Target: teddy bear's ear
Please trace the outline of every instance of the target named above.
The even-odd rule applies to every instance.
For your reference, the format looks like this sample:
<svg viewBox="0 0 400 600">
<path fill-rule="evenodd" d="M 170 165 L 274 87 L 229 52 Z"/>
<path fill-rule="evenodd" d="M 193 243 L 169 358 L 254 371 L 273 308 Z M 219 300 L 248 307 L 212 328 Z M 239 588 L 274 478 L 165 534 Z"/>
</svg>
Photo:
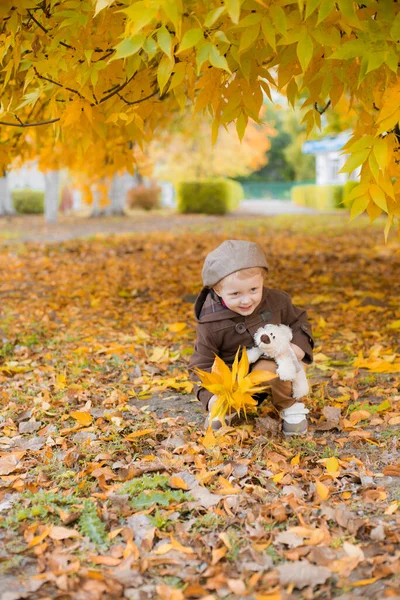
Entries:
<svg viewBox="0 0 400 600">
<path fill-rule="evenodd" d="M 290 327 L 285 325 L 280 325 L 279 328 L 279 330 L 283 333 L 289 343 L 291 341 L 293 336 L 292 331 Z"/>
</svg>

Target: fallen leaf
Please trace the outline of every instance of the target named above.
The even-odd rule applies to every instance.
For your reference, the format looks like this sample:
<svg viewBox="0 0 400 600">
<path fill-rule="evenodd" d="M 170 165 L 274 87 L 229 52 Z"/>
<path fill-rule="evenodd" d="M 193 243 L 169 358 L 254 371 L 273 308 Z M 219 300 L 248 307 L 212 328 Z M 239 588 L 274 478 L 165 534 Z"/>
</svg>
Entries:
<svg viewBox="0 0 400 600">
<path fill-rule="evenodd" d="M 90 413 L 85 411 L 75 411 L 70 413 L 70 416 L 76 420 L 81 426 L 89 426 L 92 422 L 93 419 Z"/>
<path fill-rule="evenodd" d="M 183 331 L 187 326 L 187 324 L 183 322 L 179 322 L 175 323 L 168 325 L 168 330 L 171 332 L 175 333 Z"/>
<path fill-rule="evenodd" d="M 277 566 L 280 578 L 280 583 L 282 586 L 291 585 L 299 589 L 310 586 L 311 588 L 324 583 L 331 577 L 331 571 L 326 567 L 322 567 L 313 565 L 306 560 L 297 561 Z"/>
<path fill-rule="evenodd" d="M 168 484 L 171 488 L 176 489 L 188 490 L 189 488 L 187 484 L 181 477 L 175 476 L 171 476 L 169 479 Z"/>
<path fill-rule="evenodd" d="M 62 540 L 75 537 L 81 537 L 80 533 L 76 530 L 60 526 L 52 526 L 48 534 L 51 539 L 58 540 Z"/>
<path fill-rule="evenodd" d="M 384 468 L 383 473 L 385 476 L 389 476 L 400 477 L 400 464 L 396 464 L 398 465 L 389 465 Z"/>
<path fill-rule="evenodd" d="M 150 434 L 154 432 L 156 430 L 154 429 L 149 429 L 151 428 L 147 429 L 135 431 L 131 433 L 127 436 L 125 438 L 126 440 L 131 441 L 139 437 L 142 437 Z"/>
<path fill-rule="evenodd" d="M 320 481 L 318 479 L 316 482 L 316 490 L 317 494 L 321 500 L 326 500 L 328 499 L 330 495 L 330 491 L 328 487 Z"/>
</svg>

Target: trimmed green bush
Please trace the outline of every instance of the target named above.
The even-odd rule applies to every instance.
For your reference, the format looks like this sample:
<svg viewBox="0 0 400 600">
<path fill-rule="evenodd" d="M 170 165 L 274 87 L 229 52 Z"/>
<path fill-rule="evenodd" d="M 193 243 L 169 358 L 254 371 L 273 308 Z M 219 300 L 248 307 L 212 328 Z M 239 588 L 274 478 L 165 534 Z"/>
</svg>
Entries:
<svg viewBox="0 0 400 600">
<path fill-rule="evenodd" d="M 343 208 L 343 197 L 344 185 L 328 185 L 324 186 L 314 185 L 305 185 L 303 186 L 296 186 L 292 188 L 292 200 L 294 204 L 320 210 L 331 210 Z"/>
<path fill-rule="evenodd" d="M 224 214 L 237 208 L 244 196 L 242 187 L 239 183 L 229 179 L 217 178 L 191 182 L 182 182 L 178 184 L 177 193 L 177 212 L 184 213 Z"/>
<path fill-rule="evenodd" d="M 44 211 L 44 192 L 27 188 L 14 190 L 12 192 L 14 207 L 17 212 L 21 214 L 42 214 Z"/>
</svg>

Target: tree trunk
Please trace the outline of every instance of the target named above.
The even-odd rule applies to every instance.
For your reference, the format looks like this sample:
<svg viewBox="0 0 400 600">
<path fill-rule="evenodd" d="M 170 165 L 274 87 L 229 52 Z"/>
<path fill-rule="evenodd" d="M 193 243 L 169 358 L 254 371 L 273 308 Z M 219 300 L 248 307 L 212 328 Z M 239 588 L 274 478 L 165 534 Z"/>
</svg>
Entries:
<svg viewBox="0 0 400 600">
<path fill-rule="evenodd" d="M 110 211 L 109 214 L 116 215 L 125 215 L 126 198 L 126 194 L 128 187 L 130 183 L 131 176 L 126 173 L 121 176 L 117 175 L 114 175 L 110 187 L 109 195 L 111 202 L 109 208 Z"/>
<path fill-rule="evenodd" d="M 45 173 L 45 220 L 50 223 L 58 222 L 57 221 L 59 198 L 59 190 L 60 174 L 58 170 L 53 170 Z"/>
<path fill-rule="evenodd" d="M 8 182 L 7 173 L 4 173 L 4 176 L 0 178 L 0 215 L 11 215 L 15 214 L 15 210 L 13 206 L 13 201 L 12 196 L 10 190 L 8 186 Z"/>
<path fill-rule="evenodd" d="M 99 194 L 95 187 L 92 191 L 93 195 L 93 202 L 91 214 L 91 217 L 108 216 L 114 215 L 125 216 L 126 198 L 126 194 L 129 187 L 132 187 L 132 183 L 133 177 L 127 173 L 120 176 L 116 174 L 113 177 L 110 184 L 108 196 L 110 201 L 109 204 L 100 209 L 99 202 Z"/>
<path fill-rule="evenodd" d="M 93 218 L 100 217 L 105 215 L 104 209 L 100 207 L 100 193 L 97 187 L 98 186 L 92 186 L 91 190 L 93 199 L 92 205 L 92 209 L 90 215 L 91 219 L 93 216 Z"/>
</svg>

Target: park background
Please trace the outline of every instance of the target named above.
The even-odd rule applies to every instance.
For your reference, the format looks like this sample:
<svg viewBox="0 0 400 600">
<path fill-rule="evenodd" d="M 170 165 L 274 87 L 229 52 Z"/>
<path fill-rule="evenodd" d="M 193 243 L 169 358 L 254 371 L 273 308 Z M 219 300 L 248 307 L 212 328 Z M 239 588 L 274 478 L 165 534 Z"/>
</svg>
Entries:
<svg viewBox="0 0 400 600">
<path fill-rule="evenodd" d="M 400 12 L 398 3 L 342 0 L 269 1 L 68 0 L 6 0 L 1 4 L 0 217 L 0 599 L 147 600 L 258 600 L 400 598 L 399 487 L 400 372 L 399 241 L 399 64 Z M 309 314 L 316 343 L 314 362 L 310 368 L 309 435 L 283 440 L 278 416 L 267 403 L 239 426 L 211 435 L 203 431 L 204 413 L 194 394 L 188 366 L 195 339 L 194 301 L 201 288 L 201 266 L 207 253 L 230 238 L 256 240 L 266 252 L 270 266 L 268 286 L 285 290 Z"/>
</svg>

